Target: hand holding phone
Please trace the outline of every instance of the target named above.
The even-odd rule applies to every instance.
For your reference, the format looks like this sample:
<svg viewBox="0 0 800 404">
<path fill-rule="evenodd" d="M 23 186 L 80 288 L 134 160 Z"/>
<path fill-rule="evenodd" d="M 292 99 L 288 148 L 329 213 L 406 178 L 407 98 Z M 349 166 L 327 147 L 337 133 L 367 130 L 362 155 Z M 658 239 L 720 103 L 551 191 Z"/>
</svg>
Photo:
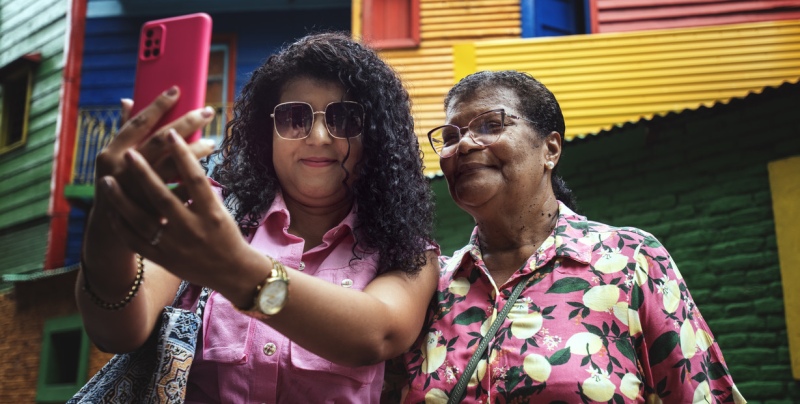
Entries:
<svg viewBox="0 0 800 404">
<path fill-rule="evenodd" d="M 155 127 L 157 129 L 175 120 L 189 111 L 203 107 L 205 103 L 212 22 L 210 16 L 204 13 L 198 13 L 145 22 L 141 30 L 134 89 L 134 104 L 130 116 L 134 116 L 153 101 L 161 93 L 173 86 L 177 86 L 180 90 L 181 94 L 176 105 L 158 121 Z M 185 139 L 190 143 L 198 140 L 202 133 L 198 131 Z"/>
</svg>

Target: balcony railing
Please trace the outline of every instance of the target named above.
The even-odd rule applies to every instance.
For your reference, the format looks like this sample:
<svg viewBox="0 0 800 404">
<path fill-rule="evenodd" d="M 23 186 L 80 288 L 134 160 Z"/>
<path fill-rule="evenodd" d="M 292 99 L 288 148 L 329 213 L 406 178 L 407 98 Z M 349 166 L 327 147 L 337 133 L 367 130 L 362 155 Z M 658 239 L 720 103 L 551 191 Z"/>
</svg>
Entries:
<svg viewBox="0 0 800 404">
<path fill-rule="evenodd" d="M 95 172 L 95 159 L 97 155 L 111 140 L 116 134 L 120 126 L 121 116 L 121 110 L 117 107 L 99 107 L 97 108 L 81 108 L 79 112 L 72 181 L 72 185 L 93 185 Z M 203 129 L 202 136 L 220 141 L 225 131 L 225 126 L 230 116 L 230 106 L 213 106 L 216 113 L 212 122 Z"/>
</svg>

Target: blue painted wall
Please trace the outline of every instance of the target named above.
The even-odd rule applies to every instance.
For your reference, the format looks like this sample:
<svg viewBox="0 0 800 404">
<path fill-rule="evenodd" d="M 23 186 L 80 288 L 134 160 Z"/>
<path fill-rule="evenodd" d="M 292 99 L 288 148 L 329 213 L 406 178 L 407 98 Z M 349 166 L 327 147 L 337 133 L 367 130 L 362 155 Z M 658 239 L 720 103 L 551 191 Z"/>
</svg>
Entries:
<svg viewBox="0 0 800 404">
<path fill-rule="evenodd" d="M 326 30 L 338 30 L 349 31 L 351 21 L 350 10 L 341 8 L 328 10 L 274 11 L 257 11 L 211 14 L 214 21 L 213 34 L 237 34 L 237 49 L 235 93 L 237 94 L 255 68 L 284 43 L 290 42 L 308 33 Z M 119 98 L 132 96 L 135 70 L 137 39 L 141 25 L 148 20 L 165 17 L 155 15 L 151 16 L 92 18 L 87 20 L 81 87 L 80 106 L 119 106 Z"/>
<path fill-rule="evenodd" d="M 350 31 L 350 9 L 339 9 L 315 10 L 251 11 L 239 13 L 227 13 L 211 14 L 214 21 L 213 34 L 236 34 L 237 42 L 235 95 L 237 95 L 253 70 L 284 44 L 310 33 L 328 30 Z M 145 21 L 166 16 L 87 18 L 80 98 L 80 107 L 118 108 L 120 98 L 132 97 L 139 30 Z M 83 210 L 72 208 L 70 218 L 66 263 L 71 264 L 79 260 L 85 216 Z"/>
</svg>

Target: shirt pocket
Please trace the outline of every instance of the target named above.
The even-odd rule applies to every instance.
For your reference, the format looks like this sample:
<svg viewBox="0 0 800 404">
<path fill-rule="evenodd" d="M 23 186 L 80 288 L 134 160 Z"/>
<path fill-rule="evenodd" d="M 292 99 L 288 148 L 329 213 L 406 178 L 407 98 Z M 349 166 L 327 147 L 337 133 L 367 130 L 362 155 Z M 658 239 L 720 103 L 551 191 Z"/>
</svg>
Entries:
<svg viewBox="0 0 800 404">
<path fill-rule="evenodd" d="M 253 324 L 254 319 L 239 312 L 234 308 L 230 302 L 217 292 L 212 292 L 204 312 L 203 333 L 203 358 L 210 361 L 228 364 L 242 364 L 247 362 L 247 349 L 253 338 L 254 329 Z"/>
<path fill-rule="evenodd" d="M 292 366 L 299 377 L 313 377 L 313 372 L 322 372 L 327 373 L 331 376 L 341 376 L 341 384 L 350 385 L 354 382 L 359 386 L 363 386 L 372 383 L 377 375 L 378 368 L 384 364 L 355 367 L 344 366 L 336 364 L 310 352 L 294 342 L 290 342 L 290 358 Z M 333 379 L 333 382 L 337 383 L 339 382 Z"/>
<path fill-rule="evenodd" d="M 355 290 L 363 290 L 377 275 L 377 270 L 376 261 L 369 259 L 355 260 L 345 266 L 340 266 L 318 270 L 313 276 L 327 281 L 338 286 Z"/>
<path fill-rule="evenodd" d="M 325 372 L 335 376 L 343 377 L 342 382 L 348 384 L 356 383 L 360 386 L 372 383 L 377 375 L 377 369 L 382 369 L 383 364 L 357 367 L 342 366 L 320 357 L 310 352 L 294 342 L 290 342 L 290 358 L 292 366 L 300 373 L 309 372 Z M 345 266 L 327 268 L 317 271 L 314 276 L 327 281 L 335 285 L 356 290 L 362 290 L 375 278 L 377 270 L 374 259 L 348 261 Z M 324 299 L 324 295 L 319 297 Z"/>
</svg>

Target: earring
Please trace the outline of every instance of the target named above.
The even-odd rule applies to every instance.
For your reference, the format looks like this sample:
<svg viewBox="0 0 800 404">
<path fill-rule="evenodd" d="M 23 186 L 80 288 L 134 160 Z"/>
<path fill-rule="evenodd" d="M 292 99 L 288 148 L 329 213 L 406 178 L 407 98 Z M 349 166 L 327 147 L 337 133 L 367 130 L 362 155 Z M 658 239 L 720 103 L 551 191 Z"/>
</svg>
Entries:
<svg viewBox="0 0 800 404">
<path fill-rule="evenodd" d="M 546 163 L 546 167 L 551 170 L 554 168 L 555 164 L 555 163 L 551 161 L 547 161 Z"/>
</svg>

